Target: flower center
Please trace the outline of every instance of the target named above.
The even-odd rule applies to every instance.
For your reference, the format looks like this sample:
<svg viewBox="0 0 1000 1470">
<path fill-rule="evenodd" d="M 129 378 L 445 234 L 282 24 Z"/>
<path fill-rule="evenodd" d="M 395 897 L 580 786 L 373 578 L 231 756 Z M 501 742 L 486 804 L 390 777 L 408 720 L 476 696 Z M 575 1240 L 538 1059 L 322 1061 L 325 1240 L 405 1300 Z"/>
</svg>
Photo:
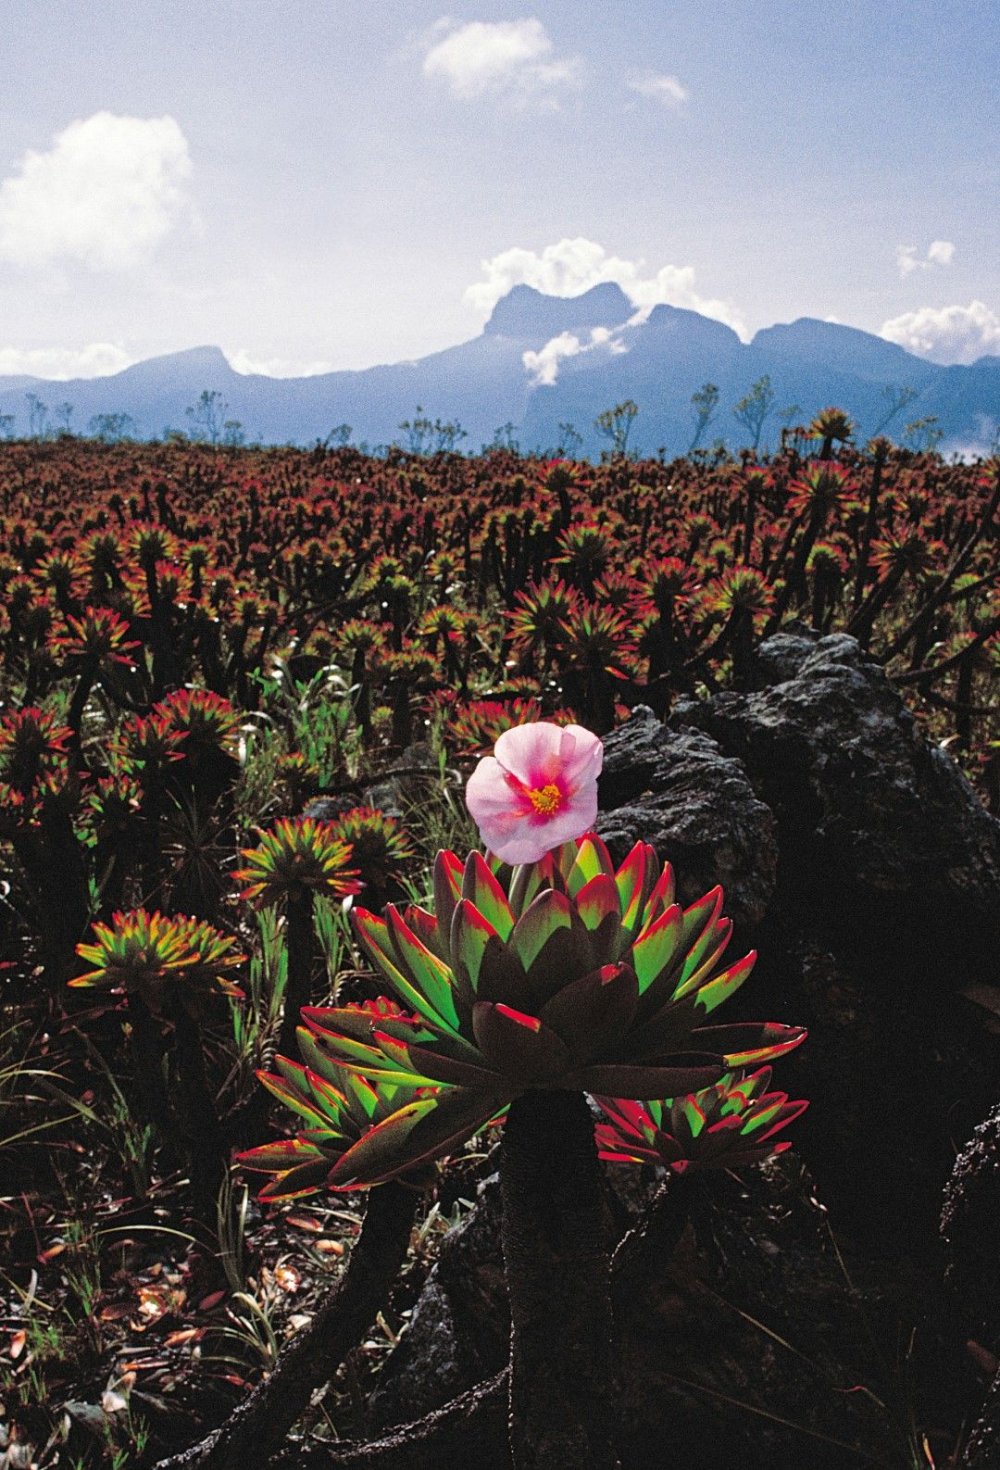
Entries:
<svg viewBox="0 0 1000 1470">
<path fill-rule="evenodd" d="M 526 793 L 535 811 L 544 816 L 549 816 L 558 811 L 562 803 L 562 794 L 558 786 L 554 783 L 550 783 L 543 787 L 535 789 L 528 789 Z"/>
</svg>

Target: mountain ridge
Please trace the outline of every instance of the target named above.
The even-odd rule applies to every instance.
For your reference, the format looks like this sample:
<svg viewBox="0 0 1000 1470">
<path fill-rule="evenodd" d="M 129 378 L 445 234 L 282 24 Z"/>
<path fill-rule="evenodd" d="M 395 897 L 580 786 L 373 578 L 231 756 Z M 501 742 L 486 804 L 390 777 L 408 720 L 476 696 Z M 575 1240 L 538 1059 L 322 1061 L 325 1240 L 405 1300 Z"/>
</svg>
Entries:
<svg viewBox="0 0 1000 1470">
<path fill-rule="evenodd" d="M 970 366 L 933 364 L 863 329 L 806 317 L 760 329 L 745 343 L 725 322 L 661 302 L 643 314 L 616 283 L 606 281 L 573 298 L 552 295 L 518 284 L 497 301 L 479 336 L 415 360 L 295 378 L 238 373 L 218 346 L 202 345 L 150 358 L 102 378 L 54 380 L 21 374 L 0 377 L 0 414 L 14 417 L 8 431 L 24 434 L 29 421 L 24 398 L 49 392 L 73 406 L 72 429 L 82 433 L 99 415 L 127 415 L 138 438 L 197 427 L 200 395 L 218 393 L 217 409 L 249 439 L 272 443 L 323 441 L 337 424 L 351 424 L 354 442 L 390 443 L 416 411 L 465 429 L 461 447 L 473 449 L 512 432 L 526 451 L 556 447 L 567 423 L 574 425 L 583 453 L 595 454 L 607 445 L 593 425 L 598 413 L 630 397 L 640 406 L 630 446 L 648 452 L 684 453 L 695 433 L 691 395 L 709 381 L 719 386 L 719 407 L 701 442 L 721 438 L 731 450 L 747 440 L 731 409 L 764 375 L 775 395 L 760 443 L 774 445 L 781 421 L 807 421 L 820 409 L 834 404 L 850 413 L 863 440 L 905 389 L 905 402 L 888 428 L 898 434 L 908 420 L 933 417 L 947 444 L 988 445 L 1000 420 L 1000 357 L 986 355 Z"/>
</svg>

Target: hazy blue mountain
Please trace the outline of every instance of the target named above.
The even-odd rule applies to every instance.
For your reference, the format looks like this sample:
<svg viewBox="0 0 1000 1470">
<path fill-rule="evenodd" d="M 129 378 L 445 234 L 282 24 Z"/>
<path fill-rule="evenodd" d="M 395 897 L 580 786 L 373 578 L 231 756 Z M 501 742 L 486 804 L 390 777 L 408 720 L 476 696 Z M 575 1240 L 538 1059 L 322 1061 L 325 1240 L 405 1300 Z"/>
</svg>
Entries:
<svg viewBox="0 0 1000 1470">
<path fill-rule="evenodd" d="M 14 415 L 14 432 L 28 433 L 28 393 L 50 405 L 73 404 L 72 429 L 83 433 L 98 414 L 127 414 L 142 437 L 158 437 L 171 428 L 187 431 L 202 392 L 217 393 L 223 418 L 238 421 L 249 441 L 312 444 L 343 422 L 352 425 L 354 443 L 406 442 L 399 426 L 420 408 L 427 418 L 460 423 L 467 434 L 460 447 L 476 451 L 507 423 L 524 449 L 547 449 L 561 442 L 560 424 L 573 424 L 591 455 L 606 445 L 593 425 L 598 414 L 629 397 L 640 406 L 630 445 L 650 454 L 662 447 L 671 455 L 687 451 L 695 430 L 690 396 L 708 381 L 719 387 L 719 407 L 701 442 L 723 439 L 733 449 L 747 440 L 731 409 L 766 374 L 776 395 L 760 444 L 775 445 L 782 422 L 806 422 L 823 406 L 841 406 L 855 419 L 861 440 L 875 432 L 902 389 L 913 393 L 907 405 L 890 420 L 886 432 L 899 436 L 907 422 L 933 414 L 944 433 L 943 447 L 986 448 L 1000 420 L 1000 357 L 987 357 L 968 367 L 940 367 L 857 328 L 807 318 L 766 328 L 745 345 L 729 327 L 695 312 L 659 304 L 644 319 L 618 285 L 606 282 L 574 298 L 551 297 L 522 284 L 499 300 L 479 337 L 415 361 L 289 380 L 237 374 L 217 347 L 200 347 L 139 363 L 115 375 L 98 379 L 52 382 L 26 376 L 0 378 L 0 414 Z"/>
</svg>

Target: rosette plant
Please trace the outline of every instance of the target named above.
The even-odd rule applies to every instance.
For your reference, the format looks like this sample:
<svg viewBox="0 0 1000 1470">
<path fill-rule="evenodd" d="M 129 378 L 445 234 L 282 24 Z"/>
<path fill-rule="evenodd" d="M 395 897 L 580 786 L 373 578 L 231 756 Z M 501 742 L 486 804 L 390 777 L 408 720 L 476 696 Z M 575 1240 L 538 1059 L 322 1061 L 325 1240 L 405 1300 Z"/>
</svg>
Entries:
<svg viewBox="0 0 1000 1470">
<path fill-rule="evenodd" d="M 138 911 L 114 913 L 110 924 L 95 923 L 92 942 L 78 944 L 76 953 L 93 967 L 69 982 L 70 986 L 127 996 L 129 1022 L 136 1055 L 137 1080 L 151 1118 L 171 1142 L 177 1133 L 163 1075 L 165 1049 L 161 1021 L 171 1022 L 180 1114 L 180 1140 L 187 1156 L 197 1209 L 211 1219 L 226 1160 L 215 1100 L 206 1075 L 200 1022 L 207 1000 L 215 994 L 240 999 L 243 993 L 228 973 L 244 964 L 233 938 L 196 918 Z"/>
<path fill-rule="evenodd" d="M 359 1188 L 357 1155 L 364 1152 L 363 1184 L 374 1185 L 398 1177 L 419 1188 L 434 1176 L 426 1165 L 442 1152 L 440 1133 L 442 1122 L 451 1135 L 444 1147 L 454 1147 L 480 1126 L 477 1099 L 465 1089 L 379 1079 L 372 1081 L 337 1062 L 324 1045 L 324 1033 L 313 1015 L 306 1014 L 306 1024 L 297 1030 L 298 1051 L 305 1065 L 281 1056 L 275 1058 L 276 1074 L 260 1071 L 257 1076 L 267 1090 L 306 1123 L 292 1138 L 261 1145 L 237 1156 L 247 1168 L 276 1176 L 260 1193 L 261 1200 L 284 1200 L 314 1193 L 319 1189 Z M 362 1025 L 380 1025 L 404 1014 L 396 1004 L 384 998 L 352 1007 Z M 423 1125 L 432 1118 L 434 1128 L 429 1134 Z M 380 1173 L 375 1156 L 382 1156 L 383 1168 Z"/>
<path fill-rule="evenodd" d="M 332 824 L 308 817 L 296 819 L 279 818 L 270 830 L 261 833 L 259 846 L 241 850 L 247 865 L 235 872 L 234 877 L 246 885 L 240 895 L 261 907 L 286 906 L 287 983 L 278 1050 L 286 1054 L 294 1049 L 295 1035 L 302 1008 L 309 1003 L 316 946 L 313 919 L 313 905 L 316 894 L 336 901 L 359 892 L 358 872 L 350 866 L 351 848 Z"/>
<path fill-rule="evenodd" d="M 769 1023 L 706 1024 L 717 1006 L 748 977 L 756 955 L 721 964 L 732 930 L 719 888 L 686 908 L 676 902 L 672 872 L 641 842 L 616 869 L 603 842 L 588 830 L 596 815 L 602 743 L 583 728 L 539 723 L 506 730 L 469 780 L 466 801 L 491 855 L 439 853 L 434 874 L 435 912 L 389 905 L 383 918 L 357 908 L 354 921 L 365 948 L 411 1015 L 343 1008 L 305 1011 L 308 1027 L 329 1058 L 378 1087 L 442 1088 L 426 1096 L 419 1126 L 404 1130 L 389 1117 L 354 1142 L 338 1172 L 340 1187 L 376 1182 L 448 1151 L 497 1113 L 508 1109 L 501 1153 L 505 1261 L 512 1316 L 511 1442 L 514 1464 L 611 1466 L 616 1463 L 608 1258 L 593 1122 L 584 1092 L 649 1100 L 701 1092 L 732 1072 L 770 1060 L 803 1040 L 801 1029 Z M 451 1110 L 468 1107 L 464 1135 L 456 1131 Z"/>
<path fill-rule="evenodd" d="M 727 1073 L 710 1087 L 690 1095 L 642 1102 L 596 1097 L 607 1121 L 597 1124 L 595 1132 L 600 1158 L 610 1162 L 650 1163 L 676 1173 L 713 1168 L 731 1168 L 765 1160 L 789 1149 L 791 1142 L 775 1136 L 808 1107 L 806 1100 L 790 1101 L 786 1092 L 767 1092 L 773 1069 L 765 1066 L 750 1074 Z"/>
</svg>

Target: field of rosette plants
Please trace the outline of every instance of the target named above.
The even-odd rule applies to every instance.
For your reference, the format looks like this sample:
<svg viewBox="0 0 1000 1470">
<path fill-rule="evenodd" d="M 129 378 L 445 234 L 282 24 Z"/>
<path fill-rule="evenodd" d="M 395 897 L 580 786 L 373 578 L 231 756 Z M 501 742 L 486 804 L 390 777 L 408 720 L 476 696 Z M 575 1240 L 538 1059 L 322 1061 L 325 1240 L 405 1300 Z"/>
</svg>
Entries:
<svg viewBox="0 0 1000 1470">
<path fill-rule="evenodd" d="M 747 1467 L 987 1467 L 1000 1450 L 1000 1114 L 1000 998 L 994 964 L 1000 927 L 1000 468 L 848 440 L 843 415 L 828 411 L 772 459 L 545 461 L 502 451 L 466 456 L 54 440 L 0 446 L 0 1469 L 268 1466 L 594 1470 L 717 1466 L 722 1442 Z M 919 856 L 908 869 L 891 845 L 909 837 Z"/>
</svg>

